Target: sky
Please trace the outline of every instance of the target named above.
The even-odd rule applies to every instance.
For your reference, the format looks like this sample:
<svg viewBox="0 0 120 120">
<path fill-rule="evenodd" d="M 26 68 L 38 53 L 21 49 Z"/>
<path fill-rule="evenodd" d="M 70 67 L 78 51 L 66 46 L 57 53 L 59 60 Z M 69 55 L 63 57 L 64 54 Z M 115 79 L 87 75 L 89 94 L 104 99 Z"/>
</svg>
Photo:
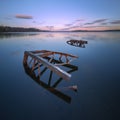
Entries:
<svg viewBox="0 0 120 120">
<path fill-rule="evenodd" d="M 0 0 L 0 25 L 4 26 L 19 27 L 32 27 L 40 29 L 49 30 L 97 30 L 120 29 L 120 0 Z"/>
</svg>

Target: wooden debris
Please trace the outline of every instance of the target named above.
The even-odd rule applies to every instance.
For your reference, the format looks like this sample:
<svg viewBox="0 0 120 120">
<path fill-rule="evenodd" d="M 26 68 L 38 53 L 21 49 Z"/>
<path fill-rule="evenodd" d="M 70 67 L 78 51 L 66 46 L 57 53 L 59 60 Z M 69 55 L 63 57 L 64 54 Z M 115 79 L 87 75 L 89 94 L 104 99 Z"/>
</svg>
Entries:
<svg viewBox="0 0 120 120">
<path fill-rule="evenodd" d="M 70 45 L 72 45 L 78 47 L 80 47 L 85 48 L 85 44 L 88 44 L 88 41 L 80 40 L 73 40 L 73 39 L 66 42 Z"/>
<path fill-rule="evenodd" d="M 24 54 L 23 64 L 29 64 L 27 63 L 31 64 L 32 71 L 33 70 L 37 68 L 39 70 L 39 74 L 41 73 L 40 70 L 40 66 L 44 65 L 44 66 L 48 68 L 52 71 L 56 73 L 58 75 L 64 79 L 69 80 L 71 78 L 71 74 L 70 74 L 58 67 L 59 66 L 61 66 L 69 64 L 73 59 L 78 58 L 79 57 L 70 54 L 59 52 L 50 51 L 46 50 L 39 50 L 35 51 L 25 51 Z M 55 57 L 59 59 L 60 62 L 56 64 L 57 63 L 53 62 L 53 60 Z M 48 60 L 45 58 L 49 57 L 50 59 Z"/>
<path fill-rule="evenodd" d="M 77 92 L 77 88 L 78 90 L 77 85 L 72 85 L 74 86 L 69 86 L 68 88 L 76 92 Z"/>
<path fill-rule="evenodd" d="M 68 103 L 71 103 L 71 97 L 66 94 L 65 94 L 60 91 L 56 89 L 55 90 L 56 85 L 50 86 L 49 81 L 50 83 L 50 78 L 48 82 L 48 83 L 43 82 L 45 81 L 40 80 L 40 77 L 36 75 L 34 71 L 32 72 L 31 68 L 29 68 L 29 66 L 24 64 L 24 68 L 27 75 L 28 75 L 37 83 L 44 88 L 50 92 L 63 100 Z"/>
<path fill-rule="evenodd" d="M 44 64 L 35 63 L 35 67 L 33 70 L 32 65 L 34 64 L 34 60 L 32 57 L 30 60 L 28 55 L 27 62 L 27 64 L 25 61 L 25 64 L 23 60 L 23 64 L 24 68 L 26 74 L 28 75 L 36 82 L 41 86 L 50 92 L 63 100 L 68 103 L 72 102 L 71 101 L 71 97 L 59 89 L 58 85 L 62 82 L 63 78 L 54 76 L 54 75 L 53 71 L 49 70 L 48 72 L 47 70 L 49 69 L 45 66 L 42 65 Z M 64 64 L 63 67 L 67 68 L 67 73 L 71 73 L 78 70 L 78 67 L 74 65 L 70 64 Z M 59 60 L 57 60 L 53 58 L 51 62 L 49 63 L 53 64 L 51 63 L 61 64 L 61 61 Z M 72 90 L 74 91 L 77 91 L 75 87 L 74 86 L 70 86 L 66 88 Z M 50 61 L 51 59 L 51 57 L 47 56 L 49 57 L 44 57 L 45 60 Z M 46 74 L 45 72 L 47 72 L 48 75 L 46 76 L 43 75 Z M 56 79 L 54 82 L 54 78 Z M 40 68 L 41 66 L 41 70 Z M 44 78 L 45 76 L 45 80 Z"/>
</svg>

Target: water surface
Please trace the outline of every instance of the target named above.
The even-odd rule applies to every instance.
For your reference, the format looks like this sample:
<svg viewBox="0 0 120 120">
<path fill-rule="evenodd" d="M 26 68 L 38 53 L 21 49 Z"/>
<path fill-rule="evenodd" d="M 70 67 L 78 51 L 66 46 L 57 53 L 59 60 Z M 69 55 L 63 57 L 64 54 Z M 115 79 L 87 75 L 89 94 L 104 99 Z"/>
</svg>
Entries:
<svg viewBox="0 0 120 120">
<path fill-rule="evenodd" d="M 120 108 L 119 104 L 120 98 L 120 36 L 120 32 L 90 32 L 56 33 L 44 33 L 14 33 L 0 34 L 0 116 L 1 120 L 49 120 L 47 119 L 61 120 L 114 120 L 119 118 Z M 46 84 L 48 84 L 50 79 L 50 71 L 48 70 L 45 71 L 41 78 L 42 83 L 32 78 L 30 74 L 26 73 L 23 65 L 23 61 L 24 51 L 30 51 L 33 50 L 47 50 L 63 52 L 72 54 L 80 57 L 70 63 L 78 68 L 71 71 L 72 78 L 68 81 L 59 78 L 59 76 L 53 73 L 51 84 L 53 86 L 60 92 L 56 94 L 47 89 Z M 82 39 L 88 41 L 84 48 L 80 47 L 77 47 L 67 44 L 67 41 L 71 39 Z M 70 89 L 70 86 L 74 86 L 74 84 L 78 88 L 77 92 Z M 65 70 L 70 71 L 70 68 L 65 68 Z M 62 93 L 63 97 L 60 97 Z"/>
</svg>

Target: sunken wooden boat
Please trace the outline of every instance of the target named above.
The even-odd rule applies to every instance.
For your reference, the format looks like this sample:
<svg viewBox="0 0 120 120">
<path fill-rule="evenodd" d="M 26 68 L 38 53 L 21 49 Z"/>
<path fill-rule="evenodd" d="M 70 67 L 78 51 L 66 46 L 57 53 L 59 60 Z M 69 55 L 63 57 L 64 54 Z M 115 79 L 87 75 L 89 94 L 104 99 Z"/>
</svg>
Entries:
<svg viewBox="0 0 120 120">
<path fill-rule="evenodd" d="M 71 74 L 70 74 L 67 72 L 61 69 L 60 66 L 69 65 L 71 61 L 72 61 L 77 58 L 78 58 L 77 56 L 66 53 L 59 52 L 46 50 L 38 50 L 34 51 L 25 51 L 24 54 L 23 64 L 26 65 L 28 65 L 29 63 L 29 65 L 33 71 L 36 69 L 38 69 L 39 76 L 41 73 L 40 67 L 44 65 L 46 67 L 51 70 L 51 71 L 55 73 L 62 78 L 66 80 L 69 80 L 71 78 Z M 57 59 L 61 62 L 56 62 L 52 60 L 55 58 Z"/>
<path fill-rule="evenodd" d="M 45 66 L 41 66 L 41 72 L 39 77 L 39 73 L 37 72 L 35 72 L 39 69 L 37 68 L 33 70 L 32 71 L 32 67 L 31 67 L 27 64 L 23 64 L 24 68 L 26 74 L 32 78 L 36 83 L 47 90 L 51 93 L 58 97 L 59 98 L 60 98 L 66 102 L 69 103 L 71 103 L 71 98 L 72 100 L 71 96 L 67 95 L 67 94 L 60 90 L 58 86 L 63 80 L 62 78 L 58 76 L 59 77 L 54 76 L 54 75 L 53 71 L 50 70 L 46 67 Z M 68 69 L 67 72 L 70 73 L 74 72 L 78 70 L 78 67 L 74 65 L 70 64 L 69 64 L 62 65 Z M 76 93 L 77 91 L 77 85 L 72 85 L 74 86 L 69 86 L 65 88 L 75 91 Z M 61 61 L 54 59 L 53 58 L 53 62 L 56 63 L 61 63 Z M 47 73 L 47 76 L 45 76 L 45 79 L 43 79 L 45 74 L 46 74 L 46 71 Z M 50 60 L 50 59 L 48 56 L 46 59 Z M 47 71 L 48 69 L 49 71 L 48 73 Z"/>
<path fill-rule="evenodd" d="M 85 48 L 85 44 L 88 44 L 88 41 L 82 40 L 76 40 L 72 39 L 68 41 L 67 40 L 67 44 L 74 46 L 79 47 Z"/>
</svg>

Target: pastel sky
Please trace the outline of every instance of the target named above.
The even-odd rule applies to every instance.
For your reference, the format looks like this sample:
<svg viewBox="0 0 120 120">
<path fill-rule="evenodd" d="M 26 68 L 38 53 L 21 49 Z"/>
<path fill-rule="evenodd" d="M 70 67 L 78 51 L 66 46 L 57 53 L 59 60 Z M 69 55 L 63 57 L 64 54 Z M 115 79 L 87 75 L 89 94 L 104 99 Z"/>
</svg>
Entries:
<svg viewBox="0 0 120 120">
<path fill-rule="evenodd" d="M 0 25 L 16 27 L 33 27 L 41 29 L 50 30 L 95 30 L 116 29 L 120 29 L 120 0 L 0 0 Z"/>
</svg>

